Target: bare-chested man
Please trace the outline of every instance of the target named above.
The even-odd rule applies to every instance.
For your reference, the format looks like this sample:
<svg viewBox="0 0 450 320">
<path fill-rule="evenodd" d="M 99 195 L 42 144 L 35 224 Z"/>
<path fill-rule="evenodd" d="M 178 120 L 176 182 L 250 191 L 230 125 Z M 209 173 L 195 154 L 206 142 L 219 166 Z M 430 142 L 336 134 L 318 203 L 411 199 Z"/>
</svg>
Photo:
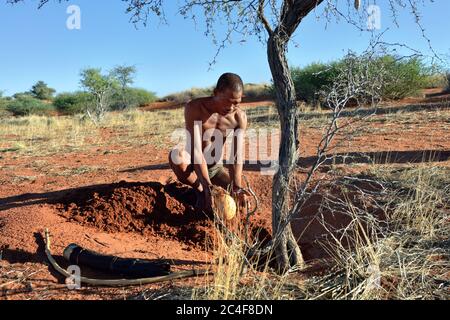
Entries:
<svg viewBox="0 0 450 320">
<path fill-rule="evenodd" d="M 197 192 L 197 208 L 207 212 L 211 212 L 211 201 L 210 186 L 215 185 L 220 186 L 226 189 L 231 185 L 233 188 L 232 192 L 238 196 L 238 200 L 242 203 L 248 194 L 243 188 L 242 179 L 243 163 L 239 156 L 243 154 L 243 138 L 247 125 L 247 118 L 245 112 L 239 107 L 243 94 L 243 81 L 238 75 L 231 73 L 225 73 L 219 79 L 216 87 L 213 96 L 191 100 L 186 106 L 184 113 L 188 139 L 185 148 L 174 148 L 169 155 L 169 163 L 178 180 L 193 187 Z M 231 153 L 233 160 L 229 170 L 225 170 L 223 166 L 223 153 L 214 154 L 214 149 L 217 153 L 217 143 L 222 148 L 229 134 L 234 135 Z"/>
</svg>

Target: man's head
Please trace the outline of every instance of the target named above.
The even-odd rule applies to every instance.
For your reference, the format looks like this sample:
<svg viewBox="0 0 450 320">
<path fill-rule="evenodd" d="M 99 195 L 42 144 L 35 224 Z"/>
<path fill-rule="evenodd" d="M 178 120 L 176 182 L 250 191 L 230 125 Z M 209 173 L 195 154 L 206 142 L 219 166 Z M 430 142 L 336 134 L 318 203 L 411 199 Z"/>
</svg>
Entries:
<svg viewBox="0 0 450 320">
<path fill-rule="evenodd" d="M 223 116 L 233 111 L 235 106 L 241 102 L 243 95 L 243 89 L 244 87 L 242 79 L 237 74 L 229 73 L 224 73 L 219 79 L 216 87 L 214 90 L 214 96 L 215 108 L 217 112 Z"/>
</svg>

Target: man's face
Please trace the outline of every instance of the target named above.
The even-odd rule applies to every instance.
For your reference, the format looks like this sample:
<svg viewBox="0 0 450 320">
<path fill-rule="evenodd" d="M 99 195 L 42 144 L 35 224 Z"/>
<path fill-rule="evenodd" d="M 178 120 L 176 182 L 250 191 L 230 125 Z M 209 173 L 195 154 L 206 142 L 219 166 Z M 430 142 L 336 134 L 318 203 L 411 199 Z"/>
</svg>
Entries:
<svg viewBox="0 0 450 320">
<path fill-rule="evenodd" d="M 217 111 L 220 115 L 225 116 L 230 113 L 232 113 L 237 105 L 241 102 L 242 98 L 242 90 L 240 90 L 234 91 L 230 89 L 226 89 L 221 91 L 217 91 L 215 94 L 215 99 Z"/>
</svg>

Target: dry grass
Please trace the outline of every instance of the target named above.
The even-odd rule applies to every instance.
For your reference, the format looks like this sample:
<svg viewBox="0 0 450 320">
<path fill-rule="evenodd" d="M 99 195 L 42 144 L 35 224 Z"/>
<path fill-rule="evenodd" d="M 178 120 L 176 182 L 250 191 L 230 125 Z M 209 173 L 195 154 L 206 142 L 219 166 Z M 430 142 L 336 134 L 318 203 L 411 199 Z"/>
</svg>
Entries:
<svg viewBox="0 0 450 320">
<path fill-rule="evenodd" d="M 269 258 L 263 261 L 253 260 L 251 262 L 247 259 L 248 247 L 245 243 L 245 227 L 242 225 L 237 226 L 235 225 L 226 231 L 219 226 L 212 242 L 213 250 L 213 260 L 215 263 L 213 273 L 205 283 L 201 286 L 193 289 L 191 298 L 195 300 L 200 300 L 204 299 L 211 300 L 283 300 L 294 299 L 296 294 L 289 282 L 289 275 L 279 276 L 269 267 Z M 232 234 L 228 231 L 235 230 Z"/>
<path fill-rule="evenodd" d="M 450 245 L 449 241 L 450 173 L 448 168 L 422 164 L 408 167 L 372 166 L 366 176 L 383 187 L 380 193 L 364 193 L 360 196 L 386 213 L 386 219 L 382 221 L 371 218 L 366 208 L 358 206 L 347 197 L 338 198 L 341 209 L 345 211 L 351 219 L 351 224 L 336 237 L 332 232 L 323 244 L 331 254 L 334 267 L 326 274 L 313 277 L 302 283 L 293 283 L 289 276 L 280 277 L 273 273 L 267 264 L 258 269 L 255 265 L 247 265 L 245 257 L 246 251 L 242 241 L 242 230 L 238 230 L 240 237 L 229 239 L 219 232 L 214 243 L 214 255 L 217 265 L 209 281 L 202 286 L 194 289 L 191 298 L 198 299 L 290 299 L 296 298 L 319 299 L 447 299 L 450 283 Z M 183 127 L 183 110 L 143 112 L 137 110 L 121 113 L 109 113 L 100 128 L 78 117 L 54 117 L 32 116 L 21 118 L 0 118 L 0 153 L 13 152 L 21 156 L 49 155 L 83 150 L 88 151 L 99 146 L 127 148 L 148 144 L 165 147 L 173 131 Z M 361 128 L 360 134 L 375 132 L 386 134 L 402 125 L 404 132 L 416 130 L 418 126 L 442 126 L 448 128 L 449 111 L 445 109 L 431 112 L 401 112 L 373 116 L 367 120 L 371 124 Z M 269 105 L 247 110 L 251 126 L 275 127 L 279 125 L 276 109 Z M 329 120 L 329 112 L 313 110 L 307 106 L 302 106 L 301 128 L 322 128 Z M 98 170 L 97 166 L 68 169 L 63 174 L 68 176 Z M 32 180 L 36 177 L 18 177 L 14 184 Z M 35 162 L 31 166 L 45 169 L 45 162 Z M 342 239 L 349 241 L 352 246 L 342 245 Z"/>
<path fill-rule="evenodd" d="M 450 231 L 449 217 L 450 199 L 450 190 L 449 169 L 423 165 L 397 170 L 388 167 L 380 168 L 374 167 L 370 170 L 371 179 L 383 186 L 383 190 L 371 200 L 382 208 L 386 214 L 386 221 L 369 219 L 361 208 L 357 208 L 346 198 L 340 203 L 345 205 L 352 222 L 339 236 L 333 235 L 329 241 L 323 243 L 331 254 L 334 266 L 327 274 L 310 279 L 306 284 L 306 291 L 309 299 L 447 299 L 450 285 L 450 245 L 448 238 Z M 352 244 L 348 246 L 342 244 L 343 238 Z"/>
<path fill-rule="evenodd" d="M 41 156 L 78 151 L 88 151 L 103 146 L 110 147 L 111 151 L 143 145 L 150 144 L 160 147 L 167 145 L 174 130 L 183 128 L 183 110 L 176 110 L 144 112 L 136 110 L 120 113 L 109 113 L 100 126 L 96 126 L 91 122 L 83 119 L 79 116 L 56 117 L 32 116 L 17 118 L 12 117 L 0 119 L 0 153 L 13 152 L 20 155 Z M 400 123 L 405 132 L 416 130 L 418 126 L 429 126 L 430 122 L 445 129 L 449 127 L 447 120 L 450 115 L 450 111 L 445 109 L 429 112 L 400 112 L 375 115 L 365 119 L 364 124 L 354 130 L 356 135 L 361 135 L 377 132 L 389 134 L 391 129 L 396 130 Z M 274 106 L 261 105 L 260 107 L 245 108 L 249 119 L 250 128 L 279 128 L 278 114 Z M 314 110 L 309 105 L 301 105 L 300 126 L 301 130 L 325 128 L 330 118 L 330 112 L 325 110 L 320 111 Z"/>
<path fill-rule="evenodd" d="M 37 269 L 25 264 L 19 267 L 16 265 L 9 265 L 5 263 L 2 263 L 1 256 L 1 249 L 0 251 L 0 299 L 14 299 L 16 294 L 31 294 L 36 295 L 36 299 L 43 299 L 47 298 L 46 292 L 36 292 L 33 283 L 35 279 L 42 276 L 42 273 L 46 271 L 46 267 Z"/>
<path fill-rule="evenodd" d="M 230 239 L 220 232 L 214 243 L 214 256 L 216 263 L 214 274 L 204 285 L 193 290 L 192 299 L 223 299 L 227 300 L 260 299 L 266 300 L 291 299 L 447 299 L 450 286 L 450 244 L 448 238 L 450 231 L 449 217 L 450 201 L 450 169 L 436 167 L 424 164 L 418 167 L 394 168 L 387 166 L 372 166 L 362 178 L 382 187 L 377 192 L 360 189 L 365 202 L 383 209 L 386 215 L 385 219 L 381 220 L 374 217 L 368 207 L 355 204 L 347 192 L 348 185 L 342 185 L 343 196 L 330 202 L 336 209 L 336 202 L 351 218 L 351 223 L 338 234 L 334 230 L 330 230 L 321 242 L 331 256 L 327 264 L 332 266 L 325 272 L 302 281 L 294 281 L 291 276 L 276 276 L 267 264 L 261 268 L 246 264 L 245 255 L 246 249 L 239 237 Z M 247 265 L 247 273 L 242 272 Z M 330 227 L 324 223 L 325 229 Z"/>
<path fill-rule="evenodd" d="M 15 152 L 21 155 L 40 156 L 77 151 L 85 151 L 102 146 L 117 147 L 122 148 L 124 144 L 128 147 L 139 145 L 151 144 L 162 146 L 170 139 L 172 131 L 183 126 L 183 115 L 181 110 L 166 111 L 144 112 L 137 110 L 121 113 L 109 113 L 99 127 L 88 121 L 78 116 L 62 117 L 31 116 L 19 118 L 8 118 L 0 119 L 0 153 Z"/>
</svg>

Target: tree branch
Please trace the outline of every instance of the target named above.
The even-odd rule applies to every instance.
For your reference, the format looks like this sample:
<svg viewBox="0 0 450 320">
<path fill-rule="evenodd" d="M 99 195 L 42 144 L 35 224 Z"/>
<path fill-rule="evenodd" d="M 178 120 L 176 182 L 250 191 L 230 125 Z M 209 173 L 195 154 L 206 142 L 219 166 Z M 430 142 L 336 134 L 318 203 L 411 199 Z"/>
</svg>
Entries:
<svg viewBox="0 0 450 320">
<path fill-rule="evenodd" d="M 270 37 L 273 33 L 273 31 L 269 23 L 264 14 L 264 10 L 265 0 L 259 0 L 258 12 L 258 16 L 261 21 L 263 24 L 269 35 Z"/>
</svg>

